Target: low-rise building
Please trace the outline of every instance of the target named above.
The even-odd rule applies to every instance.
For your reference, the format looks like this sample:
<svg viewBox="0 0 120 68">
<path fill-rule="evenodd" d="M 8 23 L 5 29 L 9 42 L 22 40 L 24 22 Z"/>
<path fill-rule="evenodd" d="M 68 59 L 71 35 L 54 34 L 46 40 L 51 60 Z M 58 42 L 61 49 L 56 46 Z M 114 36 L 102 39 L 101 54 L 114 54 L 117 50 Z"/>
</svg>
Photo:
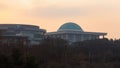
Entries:
<svg viewBox="0 0 120 68">
<path fill-rule="evenodd" d="M 28 37 L 22 36 L 0 36 L 0 42 L 1 44 L 0 45 L 29 45 L 30 43 L 30 39 L 29 41 Z"/>
<path fill-rule="evenodd" d="M 63 24 L 58 30 L 57 32 L 50 32 L 46 33 L 46 37 L 59 38 L 66 40 L 70 42 L 77 42 L 87 40 L 100 39 L 100 37 L 101 35 L 103 39 L 106 34 L 107 36 L 107 33 L 95 32 L 84 32 L 82 28 L 78 25 L 72 22 L 68 22 L 68 23 Z"/>
<path fill-rule="evenodd" d="M 39 26 L 31 25 L 15 24 L 0 24 L 0 29 L 2 32 L 2 36 L 7 36 L 11 37 L 9 36 L 13 37 L 17 36 L 28 37 L 28 40 L 30 40 L 30 44 L 39 44 L 40 43 L 43 38 L 44 40 L 44 35 L 46 32 L 46 30 L 42 29 L 41 30 Z"/>
</svg>

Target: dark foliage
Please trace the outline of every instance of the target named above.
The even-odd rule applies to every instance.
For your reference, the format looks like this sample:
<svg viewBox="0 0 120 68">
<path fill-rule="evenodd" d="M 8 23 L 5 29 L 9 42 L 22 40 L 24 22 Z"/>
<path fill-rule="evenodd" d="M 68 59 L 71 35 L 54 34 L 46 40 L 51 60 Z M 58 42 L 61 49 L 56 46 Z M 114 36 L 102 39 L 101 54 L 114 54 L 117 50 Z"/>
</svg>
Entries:
<svg viewBox="0 0 120 68">
<path fill-rule="evenodd" d="M 66 41 L 61 39 L 58 39 L 48 38 L 44 40 L 43 41 L 40 45 L 33 45 L 31 46 L 27 45 L 23 45 L 22 42 L 19 42 L 19 46 L 18 43 L 13 45 L 0 45 L 0 68 L 120 68 L 120 40 L 112 40 L 104 39 L 92 40 L 80 42 L 78 42 L 70 44 Z"/>
</svg>

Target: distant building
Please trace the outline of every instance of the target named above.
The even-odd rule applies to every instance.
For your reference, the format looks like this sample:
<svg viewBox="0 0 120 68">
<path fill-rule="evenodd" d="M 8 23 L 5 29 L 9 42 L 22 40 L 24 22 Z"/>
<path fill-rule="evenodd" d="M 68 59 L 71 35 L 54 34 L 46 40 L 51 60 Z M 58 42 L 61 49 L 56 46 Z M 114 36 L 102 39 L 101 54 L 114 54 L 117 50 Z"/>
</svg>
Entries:
<svg viewBox="0 0 120 68">
<path fill-rule="evenodd" d="M 0 45 L 19 45 L 20 44 L 25 45 L 29 45 L 30 43 L 30 39 L 29 41 L 28 37 L 22 36 L 0 36 L 0 42 L 1 44 Z"/>
<path fill-rule="evenodd" d="M 104 39 L 105 34 L 106 36 L 107 34 L 108 33 L 94 32 L 84 32 L 82 28 L 78 25 L 72 22 L 68 22 L 68 23 L 63 24 L 58 30 L 57 32 L 48 32 L 46 35 L 46 37 L 59 38 L 66 40 L 70 42 L 75 42 L 87 40 L 99 39 L 101 35 Z"/>
<path fill-rule="evenodd" d="M 2 31 L 2 35 L 5 36 L 9 36 L 10 39 L 10 35 L 12 39 L 14 36 L 20 36 L 22 37 L 23 35 L 23 39 L 25 37 L 28 37 L 28 40 L 30 40 L 30 44 L 39 44 L 44 37 L 44 35 L 46 32 L 46 30 L 38 28 L 40 27 L 38 26 L 30 25 L 16 24 L 0 24 L 0 30 Z M 15 37 L 17 38 L 19 37 Z"/>
</svg>

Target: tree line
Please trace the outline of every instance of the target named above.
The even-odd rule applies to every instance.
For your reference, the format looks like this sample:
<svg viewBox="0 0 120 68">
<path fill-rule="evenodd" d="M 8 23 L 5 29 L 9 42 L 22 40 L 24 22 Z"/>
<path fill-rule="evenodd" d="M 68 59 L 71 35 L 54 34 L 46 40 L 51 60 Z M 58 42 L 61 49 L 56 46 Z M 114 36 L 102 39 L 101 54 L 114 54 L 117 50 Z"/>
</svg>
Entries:
<svg viewBox="0 0 120 68">
<path fill-rule="evenodd" d="M 15 44 L 7 45 L 1 44 L 0 47 L 0 68 L 120 68 L 120 39 L 115 40 L 111 39 L 110 40 L 106 38 L 102 39 L 90 40 L 82 41 L 73 43 L 69 43 L 68 41 L 62 39 L 56 38 L 47 38 L 43 40 L 41 44 L 37 45 L 31 45 L 33 46 L 27 45 L 23 45 L 23 43 L 21 41 Z"/>
</svg>

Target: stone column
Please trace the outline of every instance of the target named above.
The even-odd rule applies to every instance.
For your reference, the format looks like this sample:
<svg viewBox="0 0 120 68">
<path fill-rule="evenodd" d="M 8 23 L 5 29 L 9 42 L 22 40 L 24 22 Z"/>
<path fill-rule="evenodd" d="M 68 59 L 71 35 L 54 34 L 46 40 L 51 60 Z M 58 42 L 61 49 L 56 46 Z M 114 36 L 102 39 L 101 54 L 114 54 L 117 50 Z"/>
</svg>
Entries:
<svg viewBox="0 0 120 68">
<path fill-rule="evenodd" d="M 68 40 L 68 36 L 69 35 L 65 34 L 66 38 L 65 36 L 66 40 Z"/>
<path fill-rule="evenodd" d="M 77 35 L 73 34 L 73 39 L 74 41 L 73 42 L 77 41 L 76 40 L 76 36 Z"/>
<path fill-rule="evenodd" d="M 105 38 L 103 34 L 103 40 Z"/>
</svg>

